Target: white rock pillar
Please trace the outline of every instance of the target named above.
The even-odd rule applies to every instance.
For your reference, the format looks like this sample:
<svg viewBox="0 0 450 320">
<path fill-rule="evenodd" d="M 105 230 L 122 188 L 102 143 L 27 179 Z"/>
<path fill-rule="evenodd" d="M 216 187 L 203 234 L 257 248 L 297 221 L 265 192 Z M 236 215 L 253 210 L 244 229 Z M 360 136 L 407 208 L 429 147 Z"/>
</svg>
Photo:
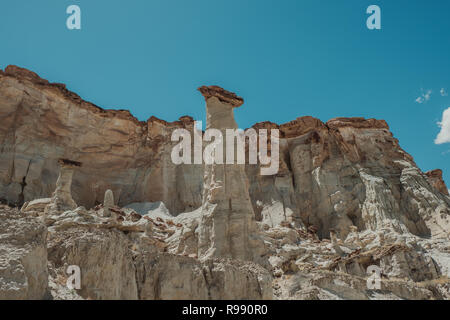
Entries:
<svg viewBox="0 0 450 320">
<path fill-rule="evenodd" d="M 73 199 L 71 195 L 71 189 L 72 179 L 75 168 L 81 167 L 82 164 L 79 162 L 66 159 L 59 159 L 58 162 L 60 166 L 60 172 L 56 184 L 56 188 L 52 196 L 50 204 L 46 207 L 45 212 L 47 214 L 56 214 L 61 213 L 68 210 L 73 210 L 77 208 L 77 205 Z"/>
<path fill-rule="evenodd" d="M 337 245 L 338 243 L 336 232 L 334 229 L 330 229 L 330 238 L 331 242 L 333 245 Z"/>
<path fill-rule="evenodd" d="M 248 184 L 244 164 L 236 164 L 236 156 L 234 164 L 225 164 L 226 129 L 238 129 L 234 118 L 233 109 L 243 104 L 243 99 L 228 91 L 216 86 L 204 86 L 199 89 L 206 101 L 207 121 L 206 129 L 218 129 L 222 133 L 223 149 L 223 164 L 205 164 L 202 209 L 202 216 L 199 235 L 199 258 L 204 259 L 215 257 L 222 257 L 259 262 L 265 264 L 262 256 L 265 252 L 264 244 L 259 236 L 255 220 L 255 216 L 248 191 Z M 210 141 L 203 144 L 209 145 Z"/>
<path fill-rule="evenodd" d="M 114 206 L 114 196 L 112 190 L 108 189 L 108 191 L 107 189 L 104 196 L 103 211 L 103 216 L 106 217 L 110 217 L 111 215 L 110 209 Z"/>
</svg>

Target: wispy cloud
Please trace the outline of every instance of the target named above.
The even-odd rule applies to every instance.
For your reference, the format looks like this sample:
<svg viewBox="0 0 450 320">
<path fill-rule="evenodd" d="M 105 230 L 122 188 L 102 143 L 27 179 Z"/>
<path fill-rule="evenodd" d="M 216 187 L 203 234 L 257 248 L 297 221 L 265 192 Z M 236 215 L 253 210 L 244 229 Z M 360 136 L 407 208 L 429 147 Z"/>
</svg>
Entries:
<svg viewBox="0 0 450 320">
<path fill-rule="evenodd" d="M 450 107 L 445 110 L 444 111 L 442 117 L 442 121 L 437 123 L 439 124 L 438 125 L 441 129 L 434 142 L 437 144 L 450 143 Z"/>
<path fill-rule="evenodd" d="M 429 89 L 425 91 L 424 91 L 423 87 L 421 90 L 421 94 L 415 101 L 420 104 L 425 103 L 430 100 L 432 92 L 433 91 Z"/>
<path fill-rule="evenodd" d="M 445 90 L 444 88 L 441 88 L 440 92 L 441 96 L 448 96 L 448 94 Z"/>
</svg>

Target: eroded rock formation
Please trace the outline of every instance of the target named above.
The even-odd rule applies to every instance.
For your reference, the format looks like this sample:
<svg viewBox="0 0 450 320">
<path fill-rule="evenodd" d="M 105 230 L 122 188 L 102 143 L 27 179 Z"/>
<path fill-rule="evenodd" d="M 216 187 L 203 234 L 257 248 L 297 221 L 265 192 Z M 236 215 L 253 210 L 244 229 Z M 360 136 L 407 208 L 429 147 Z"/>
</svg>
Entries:
<svg viewBox="0 0 450 320">
<path fill-rule="evenodd" d="M 146 122 L 140 122 L 127 111 L 104 110 L 83 100 L 60 84 L 52 84 L 30 71 L 9 65 L 0 76 L 0 140 L 2 144 L 0 155 L 0 198 L 12 205 L 52 196 L 59 172 L 58 159 L 67 158 L 89 164 L 78 169 L 73 176 L 72 193 L 75 202 L 89 209 L 103 202 L 105 191 L 111 188 L 120 207 L 134 202 L 151 202 L 162 201 L 173 214 L 194 210 L 202 205 L 203 165 L 173 165 L 170 155 L 173 145 L 170 141 L 171 132 L 178 127 L 193 130 L 193 119 L 185 116 L 178 121 L 171 123 L 152 117 Z M 377 228 L 384 222 L 396 223 L 400 220 L 413 234 L 424 235 L 441 231 L 439 224 L 445 224 L 449 203 L 445 193 L 445 184 L 432 182 L 418 169 L 410 155 L 403 151 L 389 129 L 385 121 L 359 118 L 336 118 L 325 123 L 308 116 L 280 125 L 268 122 L 256 124 L 255 128 L 280 129 L 280 170 L 276 176 L 260 176 L 258 165 L 247 165 L 245 169 L 249 183 L 249 193 L 256 219 L 275 225 L 283 221 L 317 227 L 319 238 L 328 237 L 330 228 L 334 228 L 340 236 L 345 237 L 349 225 L 356 225 L 361 230 Z M 204 94 L 235 106 L 243 104 L 242 98 L 221 91 L 216 87 L 209 87 Z"/>
<path fill-rule="evenodd" d="M 255 216 L 248 191 L 248 182 L 246 177 L 244 164 L 218 164 L 214 163 L 205 165 L 202 211 L 199 234 L 199 256 L 208 258 L 215 257 L 224 257 L 252 261 L 260 261 L 265 252 L 263 241 L 258 236 L 258 232 L 255 221 Z M 198 88 L 205 98 L 207 113 L 207 129 L 216 129 L 220 131 L 224 140 L 226 139 L 226 129 L 238 129 L 237 124 L 234 119 L 233 108 L 238 107 L 243 103 L 243 99 L 217 86 L 205 87 Z M 225 163 L 225 158 L 220 162 Z"/>
<path fill-rule="evenodd" d="M 359 118 L 337 118 L 324 122 L 308 116 L 280 125 L 270 122 L 257 123 L 253 127 L 280 131 L 280 161 L 278 174 L 262 177 L 259 165 L 174 165 L 170 156 L 173 145 L 170 138 L 173 129 L 182 128 L 194 132 L 194 119 L 185 116 L 171 123 L 153 117 L 141 123 L 127 111 L 104 110 L 83 100 L 60 84 L 52 84 L 30 71 L 9 65 L 0 76 L 0 199 L 9 204 L 0 208 L 0 299 L 395 299 L 450 299 L 450 200 L 440 169 L 424 174 L 415 164 L 411 156 L 401 149 L 385 121 Z M 201 89 L 207 103 L 208 128 L 236 128 L 232 109 L 243 104 L 243 99 L 216 86 Z M 70 265 L 79 265 L 82 273 L 82 289 L 74 291 L 66 288 L 66 268 Z M 367 268 L 374 265 L 381 269 L 381 291 L 367 288 Z M 74 172 L 66 166 L 83 162 Z"/>
<path fill-rule="evenodd" d="M 387 224 L 398 230 L 402 229 L 417 235 L 438 234 L 448 227 L 449 199 L 445 194 L 438 192 L 428 181 L 427 176 L 418 169 L 411 156 L 401 149 L 397 141 L 389 130 L 385 121 L 359 118 L 336 118 L 325 123 L 310 117 L 303 117 L 286 124 L 272 127 L 279 128 L 282 138 L 280 144 L 280 170 L 279 175 L 268 177 L 258 175 L 256 166 L 247 166 L 246 171 L 250 181 L 250 193 L 256 214 L 264 221 L 264 216 L 270 216 L 272 221 L 266 220 L 271 225 L 278 212 L 278 220 L 283 219 L 316 227 L 320 238 L 327 238 L 331 229 L 335 229 L 339 237 L 346 237 L 350 226 L 355 225 L 360 230 L 377 230 Z"/>
<path fill-rule="evenodd" d="M 120 220 L 103 216 L 101 206 L 95 209 L 87 211 L 80 208 L 55 216 L 49 226 L 48 256 L 53 299 L 64 299 L 64 291 L 66 275 L 65 271 L 68 265 L 78 265 L 81 271 L 81 289 L 77 291 L 77 295 L 85 299 L 196 299 L 272 299 L 271 276 L 269 272 L 256 264 L 219 258 L 200 261 L 196 258 L 167 252 L 167 239 L 184 225 L 147 214 L 142 217 L 132 210 L 123 210 L 115 206 L 110 210 L 123 218 Z"/>
<path fill-rule="evenodd" d="M 39 299 L 47 298 L 48 279 L 46 237 L 47 237 L 47 229 L 43 223 L 31 217 L 24 216 L 15 209 L 0 205 L 0 300 Z"/>
<path fill-rule="evenodd" d="M 61 213 L 68 210 L 74 210 L 78 206 L 72 198 L 71 191 L 72 180 L 74 169 L 81 166 L 80 162 L 73 161 L 66 159 L 59 159 L 58 162 L 60 165 L 60 172 L 56 184 L 56 188 L 49 204 L 45 210 L 46 214 L 53 215 L 51 214 Z"/>
<path fill-rule="evenodd" d="M 438 169 L 437 169 L 430 171 L 426 172 L 426 176 L 427 176 L 430 183 L 434 188 L 445 195 L 449 196 L 449 191 L 442 177 L 442 170 Z"/>
<path fill-rule="evenodd" d="M 175 166 L 170 159 L 171 146 L 170 137 L 173 128 L 182 128 L 193 129 L 193 119 L 189 117 L 181 117 L 179 121 L 171 123 L 152 117 L 146 122 L 140 122 L 126 110 L 104 110 L 88 102 L 84 101 L 76 94 L 67 90 L 63 84 L 52 84 L 30 71 L 14 66 L 8 66 L 0 75 L 0 144 L 0 199 L 16 205 L 39 198 L 50 198 L 54 190 L 59 173 L 58 159 L 63 158 L 89 164 L 77 169 L 73 176 L 72 191 L 73 199 L 77 204 L 90 208 L 103 202 L 105 191 L 110 188 L 114 193 L 117 203 L 122 206 L 133 202 L 152 201 L 163 201 L 172 212 L 181 212 L 201 206 L 202 175 L 203 169 L 201 165 L 191 166 Z"/>
</svg>

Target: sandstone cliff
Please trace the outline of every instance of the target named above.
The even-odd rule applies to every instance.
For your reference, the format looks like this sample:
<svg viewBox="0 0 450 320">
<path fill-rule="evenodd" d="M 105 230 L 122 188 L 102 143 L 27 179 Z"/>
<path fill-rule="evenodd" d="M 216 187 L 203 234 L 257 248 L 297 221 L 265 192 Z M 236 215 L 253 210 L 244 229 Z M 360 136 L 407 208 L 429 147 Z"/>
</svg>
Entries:
<svg viewBox="0 0 450 320">
<path fill-rule="evenodd" d="M 44 299 L 47 295 L 48 280 L 47 261 L 47 251 L 46 244 L 47 230 L 43 224 L 30 217 L 25 217 L 17 213 L 17 211 L 7 207 L 0 207 L 0 274 L 0 300 L 11 299 Z"/>
<path fill-rule="evenodd" d="M 199 253 L 206 257 L 226 257 L 243 260 L 260 261 L 265 252 L 263 242 L 259 238 L 252 205 L 250 200 L 248 181 L 246 177 L 244 164 L 213 164 L 205 164 L 205 175 L 202 209 L 202 219 L 199 232 Z M 205 97 L 207 112 L 207 129 L 215 129 L 220 130 L 222 137 L 226 137 L 226 129 L 238 129 L 237 125 L 234 119 L 233 109 L 242 105 L 243 99 L 216 86 L 208 87 L 204 86 L 198 89 Z"/>
<path fill-rule="evenodd" d="M 2 124 L 0 128 L 0 198 L 12 204 L 18 204 L 38 198 L 48 197 L 53 193 L 59 170 L 57 161 L 61 158 L 71 159 L 86 164 L 74 175 L 73 197 L 76 202 L 87 207 L 92 207 L 102 201 L 104 193 L 107 189 L 112 189 L 119 204 L 124 205 L 132 202 L 145 201 L 163 201 L 173 212 L 182 212 L 189 208 L 197 208 L 201 203 L 202 177 L 202 169 L 174 167 L 170 159 L 170 134 L 173 127 L 193 127 L 193 119 L 185 116 L 175 123 L 168 123 L 153 117 L 146 122 L 140 122 L 127 111 L 105 110 L 83 100 L 60 84 L 50 84 L 30 71 L 9 65 L 0 76 L 0 120 Z"/>
<path fill-rule="evenodd" d="M 1 261 L 5 276 L 0 275 L 0 298 L 43 298 L 148 299 L 269 299 L 362 299 L 395 298 L 414 299 L 449 299 L 450 256 L 449 252 L 450 198 L 440 171 L 436 170 L 426 174 L 418 168 L 409 154 L 402 150 L 385 121 L 360 118 L 337 118 L 324 122 L 308 116 L 280 125 L 270 122 L 256 123 L 253 128 L 278 129 L 280 133 L 280 169 L 276 175 L 262 176 L 259 165 L 232 165 L 228 167 L 175 164 L 171 161 L 171 133 L 176 127 L 194 131 L 194 120 L 186 115 L 171 123 L 153 117 L 142 123 L 125 110 L 104 110 L 83 100 L 60 84 L 52 84 L 30 71 L 12 65 L 0 73 L 0 199 L 12 206 L 22 206 L 21 211 L 6 206 L 0 210 L 6 217 L 0 224 L 2 232 L 28 223 L 43 227 L 32 240 L 24 235 L 12 245 L 1 243 L 0 248 L 24 270 L 11 278 L 12 262 Z M 222 130 L 236 127 L 231 109 L 243 104 L 244 99 L 213 85 L 202 90 L 207 103 L 209 124 Z M 64 289 L 65 266 L 77 264 L 83 269 L 83 288 L 73 296 Z M 371 265 L 380 266 L 384 275 L 382 292 L 370 290 L 366 285 L 366 270 Z M 45 238 L 45 224 L 50 234 Z"/>
<path fill-rule="evenodd" d="M 75 202 L 88 208 L 102 202 L 105 190 L 110 189 L 116 194 L 117 204 L 123 206 L 130 203 L 163 201 L 168 209 L 174 214 L 198 208 L 202 205 L 203 165 L 174 165 L 170 158 L 171 148 L 170 136 L 173 128 L 186 128 L 193 131 L 193 119 L 186 116 L 172 123 L 152 117 L 146 122 L 140 122 L 125 110 L 104 110 L 83 100 L 60 84 L 52 84 L 30 71 L 9 65 L 0 75 L 0 139 L 1 143 L 0 162 L 0 198 L 11 204 L 20 204 L 34 199 L 50 197 L 54 190 L 59 171 L 57 160 L 67 158 L 86 164 L 74 174 L 72 193 Z M 326 237 L 332 225 L 345 235 L 347 226 L 353 223 L 361 229 L 372 228 L 386 217 L 394 221 L 401 220 L 413 234 L 424 235 L 440 229 L 433 224 L 433 214 L 448 207 L 445 183 L 428 182 L 427 177 L 416 166 L 411 156 L 401 149 L 385 121 L 359 118 L 337 118 L 324 123 L 312 117 L 302 117 L 285 124 L 261 123 L 253 127 L 279 128 L 281 135 L 280 174 L 271 177 L 259 176 L 257 166 L 246 166 L 252 204 L 258 220 L 275 207 L 282 207 L 283 215 L 297 221 L 316 226 L 321 237 Z M 372 210 L 379 210 L 383 214 L 369 219 Z M 435 200 L 430 207 L 427 194 Z"/>
</svg>

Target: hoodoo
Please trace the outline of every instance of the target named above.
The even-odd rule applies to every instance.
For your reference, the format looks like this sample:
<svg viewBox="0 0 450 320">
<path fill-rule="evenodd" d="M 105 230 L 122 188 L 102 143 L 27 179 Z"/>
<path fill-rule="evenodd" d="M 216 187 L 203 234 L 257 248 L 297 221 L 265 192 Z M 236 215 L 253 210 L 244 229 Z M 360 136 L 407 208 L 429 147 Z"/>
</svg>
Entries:
<svg viewBox="0 0 450 320">
<path fill-rule="evenodd" d="M 67 210 L 73 210 L 77 208 L 77 205 L 73 199 L 71 194 L 72 176 L 73 178 L 74 169 L 83 165 L 79 162 L 66 159 L 59 159 L 58 162 L 60 165 L 60 171 L 58 179 L 57 179 L 55 192 L 53 194 L 51 202 L 46 208 L 46 213 L 52 214 L 59 213 L 63 212 Z"/>
<path fill-rule="evenodd" d="M 205 165 L 202 208 L 202 214 L 199 237 L 199 256 L 204 258 L 217 257 L 223 257 L 261 262 L 264 252 L 264 243 L 259 239 L 255 220 L 255 216 L 249 194 L 249 186 L 245 172 L 245 165 L 235 164 L 218 164 L 214 163 Z M 207 129 L 216 129 L 221 131 L 224 137 L 226 129 L 238 129 L 234 118 L 233 109 L 243 104 L 243 99 L 228 91 L 216 86 L 204 86 L 198 89 L 206 99 Z"/>
</svg>

